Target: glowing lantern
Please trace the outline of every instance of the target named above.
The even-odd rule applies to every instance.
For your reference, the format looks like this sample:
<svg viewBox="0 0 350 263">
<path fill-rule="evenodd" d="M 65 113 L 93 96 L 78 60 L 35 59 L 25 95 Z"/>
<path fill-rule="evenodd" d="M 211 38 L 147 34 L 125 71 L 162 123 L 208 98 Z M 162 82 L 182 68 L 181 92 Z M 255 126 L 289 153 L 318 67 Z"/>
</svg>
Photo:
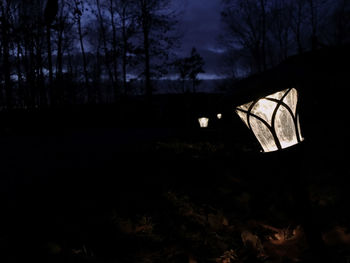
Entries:
<svg viewBox="0 0 350 263">
<path fill-rule="evenodd" d="M 209 119 L 205 117 L 202 117 L 198 119 L 199 123 L 201 128 L 207 128 L 208 126 Z"/>
<path fill-rule="evenodd" d="M 303 140 L 300 129 L 299 118 L 297 112 L 297 106 L 298 94 L 296 88 L 290 88 L 264 97 L 254 101 L 247 103 L 236 108 L 236 112 L 243 121 L 254 134 L 262 147 L 264 152 L 269 152 L 283 149 L 297 144 Z"/>
<path fill-rule="evenodd" d="M 218 119 L 221 119 L 222 118 L 222 114 L 220 113 L 218 113 L 217 116 Z"/>
</svg>

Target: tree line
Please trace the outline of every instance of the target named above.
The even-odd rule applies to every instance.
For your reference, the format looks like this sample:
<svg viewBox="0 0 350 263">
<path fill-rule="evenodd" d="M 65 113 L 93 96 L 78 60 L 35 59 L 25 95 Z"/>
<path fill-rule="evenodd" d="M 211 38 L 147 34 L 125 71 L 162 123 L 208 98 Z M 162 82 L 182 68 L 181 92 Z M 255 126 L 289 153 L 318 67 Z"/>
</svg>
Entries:
<svg viewBox="0 0 350 263">
<path fill-rule="evenodd" d="M 222 0 L 223 6 L 223 10 L 221 15 L 224 32 L 221 37 L 221 42 L 227 50 L 226 64 L 230 74 L 235 77 L 261 72 L 280 63 L 288 57 L 295 54 L 301 54 L 307 51 L 317 49 L 326 46 L 331 46 L 342 45 L 350 41 L 350 0 Z"/>
<path fill-rule="evenodd" d="M 31 108 L 70 104 L 101 103 L 115 103 L 122 98 L 136 92 L 143 93 L 149 102 L 156 87 L 154 80 L 160 79 L 170 73 L 176 73 L 181 92 L 195 92 L 200 81 L 198 75 L 204 72 L 204 60 L 194 47 L 187 57 L 177 57 L 176 51 L 178 47 L 181 34 L 178 25 L 179 13 L 174 6 L 175 0 L 1 0 L 0 5 L 0 108 Z M 222 35 L 219 41 L 223 46 L 226 67 L 231 75 L 235 77 L 263 71 L 276 65 L 291 55 L 330 45 L 339 45 L 350 42 L 350 0 L 222 0 Z"/>
<path fill-rule="evenodd" d="M 172 0 L 29 0 L 2 0 L 0 6 L 0 105 L 7 108 L 18 107 L 40 107 L 52 105 L 88 103 L 112 103 L 118 101 L 121 97 L 133 92 L 132 87 L 132 79 L 142 79 L 143 85 L 143 91 L 147 98 L 151 98 L 153 91 L 152 79 L 165 75 L 169 69 L 169 65 L 174 62 L 173 46 L 177 43 L 179 36 L 177 29 L 177 11 L 170 8 Z"/>
</svg>

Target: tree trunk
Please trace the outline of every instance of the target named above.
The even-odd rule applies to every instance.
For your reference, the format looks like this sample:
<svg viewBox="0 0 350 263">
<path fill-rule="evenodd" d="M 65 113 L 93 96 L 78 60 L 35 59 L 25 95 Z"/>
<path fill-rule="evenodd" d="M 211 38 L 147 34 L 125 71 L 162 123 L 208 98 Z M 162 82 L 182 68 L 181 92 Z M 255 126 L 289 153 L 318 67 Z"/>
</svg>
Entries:
<svg viewBox="0 0 350 263">
<path fill-rule="evenodd" d="M 149 37 L 148 32 L 149 31 L 145 30 L 144 35 L 144 41 L 145 59 L 145 78 L 146 84 L 145 82 L 146 95 L 146 99 L 149 101 L 151 101 L 152 95 L 152 91 L 150 67 L 150 56 L 149 51 L 150 53 L 149 46 Z"/>
<path fill-rule="evenodd" d="M 23 54 L 20 45 L 19 41 L 17 41 L 17 51 L 16 60 L 17 72 L 18 84 L 19 98 L 21 106 L 25 105 L 24 104 L 24 98 L 23 81 L 22 77 L 21 60 L 21 56 L 23 56 Z"/>
<path fill-rule="evenodd" d="M 6 104 L 8 109 L 11 109 L 13 105 L 12 90 L 11 83 L 11 79 L 10 74 L 11 74 L 10 70 L 11 64 L 10 66 L 9 54 L 9 50 L 7 37 L 6 35 L 3 39 L 3 55 L 4 79 L 5 88 L 6 100 Z"/>
<path fill-rule="evenodd" d="M 35 62 L 34 64 L 35 59 L 33 46 L 33 39 L 27 39 L 29 40 L 25 42 L 25 64 L 24 62 L 26 81 L 27 85 L 28 88 L 26 96 L 26 104 L 31 107 L 35 106 L 34 105 L 34 95 L 36 83 L 35 82 Z"/>
<path fill-rule="evenodd" d="M 118 82 L 118 78 L 117 59 L 117 36 L 116 27 L 114 19 L 113 2 L 113 0 L 110 0 L 110 12 L 111 18 L 112 34 L 112 38 L 113 64 L 114 84 L 114 97 L 115 103 L 117 100 L 119 95 Z"/>
<path fill-rule="evenodd" d="M 311 27 L 312 29 L 311 44 L 312 50 L 315 50 L 317 47 L 317 16 L 316 9 L 315 5 L 314 0 L 309 0 L 310 10 Z"/>
<path fill-rule="evenodd" d="M 2 85 L 0 85 L 0 102 L 3 106 L 5 104 L 4 99 Z M 0 40 L 0 60 L 3 60 L 3 57 L 2 59 L 3 55 L 2 43 Z M 4 81 L 3 80 L 3 75 L 4 74 L 0 73 L 0 82 Z"/>
<path fill-rule="evenodd" d="M 149 19 L 150 15 L 147 4 L 149 2 L 145 1 L 141 1 L 141 15 L 143 39 L 144 59 L 144 65 L 145 87 L 145 96 L 148 103 L 151 103 L 152 95 L 151 73 L 150 64 L 150 44 L 149 39 L 150 27 L 150 23 Z"/>
<path fill-rule="evenodd" d="M 303 49 L 301 39 L 301 31 L 302 15 L 302 11 L 303 5 L 302 7 L 302 3 L 300 0 L 298 1 L 297 2 L 297 9 L 295 30 L 295 34 L 298 51 L 299 54 L 301 54 L 303 53 Z"/>
<path fill-rule="evenodd" d="M 95 87 L 98 87 L 96 91 L 97 102 L 102 102 L 101 85 L 101 63 L 100 46 L 100 40 L 96 49 L 96 58 L 95 71 L 95 75 L 94 82 Z"/>
<path fill-rule="evenodd" d="M 63 36 L 66 23 L 66 21 L 63 12 L 64 5 L 64 1 L 62 0 L 61 3 L 61 9 L 59 19 L 58 27 L 57 46 L 57 51 L 56 70 L 56 78 L 59 82 L 62 80 L 63 62 Z"/>
<path fill-rule="evenodd" d="M 127 62 L 128 43 L 128 38 L 126 24 L 127 19 L 126 8 L 128 7 L 124 6 L 123 7 L 122 12 L 121 17 L 122 15 L 122 30 L 122 38 L 123 44 L 122 53 L 123 51 L 122 58 L 122 69 L 123 87 L 124 95 L 127 95 L 128 90 L 127 87 L 127 66 L 128 60 Z"/>
<path fill-rule="evenodd" d="M 261 52 L 261 59 L 263 70 L 264 72 L 267 68 L 266 59 L 266 15 L 265 4 L 265 0 L 260 0 L 261 9 L 262 21 L 262 35 Z"/>
<path fill-rule="evenodd" d="M 106 34 L 104 24 L 103 17 L 101 12 L 100 1 L 98 0 L 96 0 L 97 11 L 98 13 L 98 18 L 100 25 L 101 34 L 103 43 L 103 47 L 105 58 L 106 59 L 104 59 L 108 74 L 113 88 L 113 92 L 114 92 L 115 82 L 114 77 L 109 61 L 110 58 L 109 57 L 108 51 Z"/>
<path fill-rule="evenodd" d="M 61 84 L 62 80 L 62 70 L 63 72 L 62 66 L 63 68 L 62 62 L 62 58 L 63 56 L 62 51 L 63 33 L 61 27 L 59 33 L 58 31 L 57 48 L 57 52 L 56 71 L 56 83 L 59 85 Z M 62 94 L 61 87 L 59 86 L 57 86 L 55 91 L 56 95 L 55 95 L 57 104 L 58 103 L 60 103 L 60 98 L 61 100 Z"/>
<path fill-rule="evenodd" d="M 91 91 L 89 84 L 88 74 L 87 67 L 87 63 L 85 51 L 82 32 L 81 23 L 80 17 L 79 16 L 77 23 L 78 21 L 78 30 L 80 46 L 83 60 L 83 68 L 85 81 L 85 85 L 87 90 L 87 99 L 88 103 L 90 103 L 92 102 Z"/>
<path fill-rule="evenodd" d="M 128 46 L 127 40 L 125 24 L 125 19 L 123 19 L 122 31 L 123 33 L 123 50 L 122 67 L 123 81 L 124 95 L 127 95 L 127 90 L 128 92 L 127 85 L 127 44 Z"/>
<path fill-rule="evenodd" d="M 55 93 L 53 85 L 53 72 L 52 59 L 51 40 L 51 29 L 50 25 L 47 25 L 46 28 L 47 44 L 48 58 L 48 62 L 49 80 L 49 86 L 50 98 L 50 102 L 51 104 L 55 104 L 56 102 Z"/>
<path fill-rule="evenodd" d="M 4 82 L 5 92 L 6 102 L 7 108 L 11 109 L 13 105 L 12 91 L 11 82 L 11 73 L 10 69 L 11 67 L 10 62 L 9 45 L 8 32 L 9 24 L 7 20 L 6 14 L 7 10 L 6 11 L 2 5 L 1 6 L 1 11 L 2 15 L 1 20 L 2 37 L 3 55 L 3 66 Z"/>
<path fill-rule="evenodd" d="M 37 65 L 36 66 L 37 72 L 36 81 L 38 89 L 39 89 L 39 97 L 38 100 L 35 101 L 35 105 L 38 105 L 43 106 L 47 105 L 47 91 L 45 85 L 45 80 L 43 70 L 43 69 L 42 49 L 39 45 L 36 51 L 36 61 Z M 37 98 L 38 94 L 35 94 L 35 98 L 36 96 Z"/>
</svg>

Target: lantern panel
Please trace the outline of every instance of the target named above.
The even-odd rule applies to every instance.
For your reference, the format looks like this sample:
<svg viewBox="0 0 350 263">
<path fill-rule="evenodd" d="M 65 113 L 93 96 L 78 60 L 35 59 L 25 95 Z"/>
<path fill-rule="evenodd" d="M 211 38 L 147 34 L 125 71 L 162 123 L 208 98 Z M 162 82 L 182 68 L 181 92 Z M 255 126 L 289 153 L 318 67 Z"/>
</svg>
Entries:
<svg viewBox="0 0 350 263">
<path fill-rule="evenodd" d="M 254 102 L 254 101 L 247 103 L 238 107 L 240 109 L 246 111 L 248 111 L 250 107 Z"/>
<path fill-rule="evenodd" d="M 299 116 L 297 113 L 297 124 L 299 135 L 300 140 L 303 141 L 303 138 L 301 132 L 300 124 L 299 120 Z"/>
<path fill-rule="evenodd" d="M 247 114 L 241 111 L 237 110 L 236 111 L 237 113 L 241 119 L 246 125 L 249 129 L 249 126 L 247 120 Z"/>
<path fill-rule="evenodd" d="M 278 150 L 278 148 L 276 144 L 270 129 L 259 120 L 254 117 L 251 117 L 250 120 L 251 127 L 254 134 L 258 140 L 264 151 L 264 152 L 268 152 Z"/>
<path fill-rule="evenodd" d="M 292 88 L 286 96 L 283 101 L 285 103 L 289 106 L 292 111 L 295 118 L 296 110 L 297 106 L 298 94 L 296 89 Z"/>
<path fill-rule="evenodd" d="M 251 113 L 256 115 L 260 117 L 270 124 L 271 126 L 271 121 L 273 113 L 277 105 L 277 103 L 276 102 L 265 99 L 260 99 L 262 100 L 257 101 L 253 108 L 252 107 Z"/>
<path fill-rule="evenodd" d="M 285 148 L 293 145 L 298 143 L 297 137 L 296 135 L 295 124 L 293 118 L 293 117 L 288 110 L 284 106 L 280 106 L 276 114 L 275 123 L 275 131 L 282 148 Z"/>
<path fill-rule="evenodd" d="M 280 91 L 273 94 L 271 94 L 267 96 L 266 97 L 266 98 L 270 98 L 280 100 L 283 96 L 288 90 L 289 89 L 285 89 L 285 90 Z"/>
</svg>

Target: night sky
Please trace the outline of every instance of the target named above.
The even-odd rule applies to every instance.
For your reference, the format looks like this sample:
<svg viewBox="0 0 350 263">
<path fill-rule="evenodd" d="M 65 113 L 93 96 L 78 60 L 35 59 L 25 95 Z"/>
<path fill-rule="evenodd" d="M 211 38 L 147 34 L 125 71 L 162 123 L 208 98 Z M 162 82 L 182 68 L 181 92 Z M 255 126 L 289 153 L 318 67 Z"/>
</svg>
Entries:
<svg viewBox="0 0 350 263">
<path fill-rule="evenodd" d="M 184 55 L 188 55 L 193 47 L 195 47 L 203 57 L 206 63 L 205 68 L 206 74 L 207 76 L 220 75 L 220 70 L 218 66 L 220 57 L 220 51 L 218 41 L 218 37 L 220 33 L 220 14 L 222 7 L 221 0 L 183 0 L 177 3 L 181 14 L 179 18 L 180 22 L 180 29 L 183 33 L 182 44 L 180 53 Z"/>
<path fill-rule="evenodd" d="M 186 50 L 191 49 L 192 46 L 197 46 L 203 49 L 214 49 L 217 45 L 216 37 L 218 36 L 220 26 L 220 22 L 221 0 L 187 0 L 185 3 L 185 8 L 181 23 L 184 31 L 183 48 Z"/>
</svg>

